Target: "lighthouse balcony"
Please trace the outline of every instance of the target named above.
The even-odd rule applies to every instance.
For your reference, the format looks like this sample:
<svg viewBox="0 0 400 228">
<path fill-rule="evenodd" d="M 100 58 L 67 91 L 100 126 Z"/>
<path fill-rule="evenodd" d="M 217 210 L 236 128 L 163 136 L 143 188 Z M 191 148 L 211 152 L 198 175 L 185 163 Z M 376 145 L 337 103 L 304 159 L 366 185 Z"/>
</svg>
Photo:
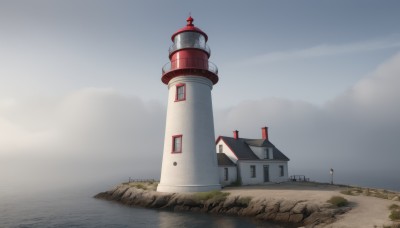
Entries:
<svg viewBox="0 0 400 228">
<path fill-rule="evenodd" d="M 169 55 L 171 56 L 172 54 L 178 50 L 189 48 L 193 48 L 198 49 L 205 51 L 208 55 L 209 57 L 211 54 L 211 50 L 209 46 L 207 44 L 203 43 L 177 43 L 179 44 L 175 43 L 169 47 Z"/>
<path fill-rule="evenodd" d="M 168 84 L 169 80 L 175 77 L 182 75 L 196 75 L 205 77 L 211 80 L 215 85 L 218 81 L 218 69 L 216 65 L 209 61 L 204 59 L 190 58 L 182 58 L 169 62 L 164 65 L 162 69 L 162 81 L 166 84 Z"/>
<path fill-rule="evenodd" d="M 183 69 L 194 69 L 207 70 L 215 74 L 216 75 L 218 75 L 218 69 L 216 65 L 208 60 L 192 58 L 182 58 L 166 63 L 162 68 L 162 73 L 163 75 L 171 71 Z"/>
</svg>

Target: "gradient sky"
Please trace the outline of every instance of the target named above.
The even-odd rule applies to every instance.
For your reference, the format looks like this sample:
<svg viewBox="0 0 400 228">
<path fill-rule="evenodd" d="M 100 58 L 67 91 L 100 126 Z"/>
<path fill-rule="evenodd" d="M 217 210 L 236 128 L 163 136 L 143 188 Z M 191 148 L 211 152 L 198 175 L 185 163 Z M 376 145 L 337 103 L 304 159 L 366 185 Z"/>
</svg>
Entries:
<svg viewBox="0 0 400 228">
<path fill-rule="evenodd" d="M 216 135 L 230 135 L 233 129 L 238 129 L 242 137 L 259 137 L 261 126 L 269 125 L 273 143 L 291 158 L 290 167 L 291 174 L 305 174 L 323 181 L 330 167 L 338 168 L 338 178 L 343 182 L 384 186 L 379 181 L 400 182 L 398 174 L 400 126 L 399 96 L 400 76 L 400 1 L 122 1 L 77 1 L 13 1 L 0 1 L 0 165 L 3 178 L 11 181 L 18 174 L 32 173 L 46 181 L 51 173 L 70 178 L 73 184 L 78 173 L 88 177 L 109 178 L 146 175 L 158 178 L 160 168 L 167 96 L 167 88 L 160 80 L 162 67 L 168 60 L 168 48 L 171 44 L 170 36 L 185 24 L 189 11 L 195 20 L 194 24 L 207 33 L 212 53 L 210 60 L 219 67 L 220 82 L 213 89 Z M 400 185 L 391 186 L 400 189 Z"/>
</svg>

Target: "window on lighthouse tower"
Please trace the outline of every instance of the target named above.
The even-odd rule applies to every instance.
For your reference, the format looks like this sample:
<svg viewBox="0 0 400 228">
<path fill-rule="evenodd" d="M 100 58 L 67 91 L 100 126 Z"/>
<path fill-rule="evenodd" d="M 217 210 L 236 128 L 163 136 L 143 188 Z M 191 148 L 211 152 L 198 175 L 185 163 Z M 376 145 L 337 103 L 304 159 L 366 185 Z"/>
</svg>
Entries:
<svg viewBox="0 0 400 228">
<path fill-rule="evenodd" d="M 172 136 L 172 153 L 181 153 L 182 151 L 182 135 L 175 135 L 177 136 Z"/>
<path fill-rule="evenodd" d="M 186 85 L 184 84 L 180 84 L 176 85 L 176 94 L 175 101 L 182 101 L 186 99 Z"/>
</svg>

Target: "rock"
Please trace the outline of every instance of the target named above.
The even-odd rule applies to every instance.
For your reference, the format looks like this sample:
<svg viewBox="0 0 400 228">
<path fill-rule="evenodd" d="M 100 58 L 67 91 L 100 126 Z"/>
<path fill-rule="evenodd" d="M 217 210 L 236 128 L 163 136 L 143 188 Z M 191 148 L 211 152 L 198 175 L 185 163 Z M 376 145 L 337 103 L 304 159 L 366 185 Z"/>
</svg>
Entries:
<svg viewBox="0 0 400 228">
<path fill-rule="evenodd" d="M 264 220 L 272 220 L 272 222 L 275 218 L 277 213 L 276 212 L 274 213 L 269 213 L 266 212 L 262 213 L 256 216 L 257 219 Z"/>
<path fill-rule="evenodd" d="M 100 192 L 102 193 L 98 193 L 98 194 L 94 196 L 94 198 L 103 199 L 107 199 L 108 200 L 110 195 L 109 192 Z"/>
<path fill-rule="evenodd" d="M 129 188 L 128 188 L 122 196 L 121 198 L 124 199 L 134 199 L 141 196 L 144 192 L 144 190 L 135 188 L 133 187 Z"/>
<path fill-rule="evenodd" d="M 212 213 L 219 213 L 221 211 L 222 207 L 220 205 L 216 205 L 212 207 L 209 207 L 209 212 Z"/>
<path fill-rule="evenodd" d="M 265 212 L 268 213 L 275 213 L 279 211 L 280 201 L 270 201 L 272 202 L 268 202 L 265 208 Z"/>
<path fill-rule="evenodd" d="M 243 208 L 238 207 L 234 207 L 232 208 L 227 211 L 226 212 L 227 215 L 238 215 L 239 211 Z"/>
<path fill-rule="evenodd" d="M 179 195 L 175 193 L 170 197 L 170 198 L 168 203 L 164 206 L 160 208 L 168 208 L 173 209 L 177 204 L 177 200 L 179 197 Z"/>
<path fill-rule="evenodd" d="M 241 211 L 240 215 L 243 216 L 254 216 L 259 214 L 263 212 L 266 206 L 266 202 L 263 200 L 259 200 L 257 201 L 253 201 L 245 208 Z"/>
<path fill-rule="evenodd" d="M 235 200 L 235 205 L 233 206 L 238 207 L 246 207 L 250 204 L 252 200 L 251 201 L 251 197 L 238 197 L 236 201 Z"/>
<path fill-rule="evenodd" d="M 150 207 L 150 206 L 153 202 L 155 200 L 156 196 L 153 192 L 147 191 L 149 192 L 143 192 L 140 197 L 136 197 L 136 205 L 144 207 Z"/>
<path fill-rule="evenodd" d="M 304 212 L 306 207 L 306 203 L 304 202 L 300 202 L 298 203 L 291 209 L 291 213 L 294 214 L 299 214 Z"/>
<path fill-rule="evenodd" d="M 156 208 L 160 208 L 168 204 L 168 202 L 171 196 L 169 195 L 158 195 L 155 199 L 151 205 L 151 207 Z"/>
<path fill-rule="evenodd" d="M 236 196 L 228 196 L 224 202 L 223 205 L 223 207 L 228 208 L 230 208 L 234 206 L 236 201 L 239 198 Z"/>
<path fill-rule="evenodd" d="M 182 204 L 186 206 L 193 207 L 200 206 L 200 202 L 196 200 L 191 196 L 190 195 L 186 195 L 186 196 L 180 199 L 180 201 L 178 201 L 178 204 Z"/>
<path fill-rule="evenodd" d="M 294 223 L 300 223 L 303 219 L 303 214 L 290 214 L 289 221 L 289 222 Z"/>
<path fill-rule="evenodd" d="M 118 187 L 114 192 L 113 190 L 112 196 L 111 198 L 115 200 L 117 200 L 121 199 L 122 195 L 130 188 L 127 186 L 122 186 Z"/>
<path fill-rule="evenodd" d="M 98 193 L 95 197 L 103 199 L 112 200 L 128 205 L 143 206 L 141 207 L 168 209 L 175 211 L 188 211 L 232 215 L 255 217 L 259 219 L 272 221 L 285 222 L 289 222 L 298 225 L 303 225 L 306 227 L 321 227 L 326 225 L 335 221 L 335 215 L 346 213 L 352 207 L 332 208 L 330 205 L 322 203 L 318 204 L 309 202 L 299 201 L 293 201 L 282 199 L 264 199 L 252 200 L 248 197 L 233 196 L 229 196 L 225 199 L 217 199 L 219 200 L 210 199 L 204 202 L 199 200 L 192 194 L 170 193 L 162 193 L 151 190 L 146 190 L 140 189 L 126 185 L 120 185 L 107 192 Z"/>
<path fill-rule="evenodd" d="M 297 202 L 293 201 L 281 201 L 280 204 L 279 208 L 279 212 L 288 212 L 295 206 Z"/>
<path fill-rule="evenodd" d="M 328 211 L 316 212 L 313 213 L 308 217 L 304 219 L 304 225 L 308 226 L 317 225 L 323 223 L 327 224 L 333 222 L 334 220 L 334 216 L 331 210 Z"/>
<path fill-rule="evenodd" d="M 288 212 L 282 212 L 284 213 L 278 212 L 280 213 L 277 213 L 275 217 L 275 221 L 282 222 L 288 222 L 289 220 L 290 213 Z"/>
<path fill-rule="evenodd" d="M 274 220 L 279 209 L 280 201 L 272 200 L 268 201 L 263 202 L 264 208 L 263 212 L 255 217 L 263 220 Z"/>
<path fill-rule="evenodd" d="M 318 204 L 317 206 L 315 203 L 308 203 L 306 206 L 305 212 L 306 216 L 310 215 L 315 212 L 318 212 L 319 210 Z"/>
</svg>

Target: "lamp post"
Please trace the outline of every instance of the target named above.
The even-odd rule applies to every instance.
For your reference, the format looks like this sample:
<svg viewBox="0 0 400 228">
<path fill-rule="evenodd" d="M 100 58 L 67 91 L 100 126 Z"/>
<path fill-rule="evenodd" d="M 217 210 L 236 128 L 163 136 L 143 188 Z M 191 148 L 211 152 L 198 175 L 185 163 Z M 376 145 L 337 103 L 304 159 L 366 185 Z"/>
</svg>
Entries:
<svg viewBox="0 0 400 228">
<path fill-rule="evenodd" d="M 331 183 L 333 186 L 333 175 L 334 171 L 331 167 L 330 171 L 331 179 Z"/>
</svg>

